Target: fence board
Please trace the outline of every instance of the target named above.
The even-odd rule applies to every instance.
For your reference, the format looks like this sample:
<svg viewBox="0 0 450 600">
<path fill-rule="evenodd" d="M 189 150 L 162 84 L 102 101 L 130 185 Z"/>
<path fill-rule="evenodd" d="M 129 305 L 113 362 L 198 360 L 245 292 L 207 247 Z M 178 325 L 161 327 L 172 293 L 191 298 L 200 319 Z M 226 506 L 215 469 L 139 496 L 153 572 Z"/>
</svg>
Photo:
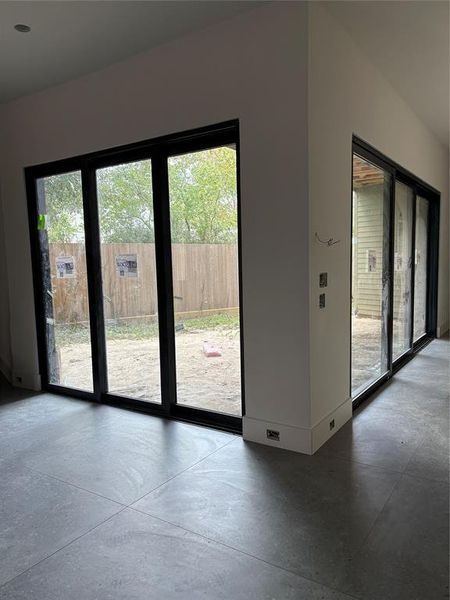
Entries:
<svg viewBox="0 0 450 600">
<path fill-rule="evenodd" d="M 174 296 L 175 312 L 200 314 L 239 307 L 238 267 L 237 246 L 230 244 L 173 244 L 172 249 Z M 103 288 L 105 299 L 105 318 L 115 320 L 137 318 L 148 318 L 157 316 L 157 299 L 155 249 L 154 244 L 102 244 Z M 74 323 L 88 321 L 87 283 L 84 244 L 50 244 L 50 257 L 53 275 L 57 256 L 73 256 L 75 263 L 75 277 L 71 279 L 52 277 L 55 316 L 57 323 Z M 120 277 L 116 270 L 116 257 L 123 254 L 137 254 L 137 277 Z"/>
</svg>

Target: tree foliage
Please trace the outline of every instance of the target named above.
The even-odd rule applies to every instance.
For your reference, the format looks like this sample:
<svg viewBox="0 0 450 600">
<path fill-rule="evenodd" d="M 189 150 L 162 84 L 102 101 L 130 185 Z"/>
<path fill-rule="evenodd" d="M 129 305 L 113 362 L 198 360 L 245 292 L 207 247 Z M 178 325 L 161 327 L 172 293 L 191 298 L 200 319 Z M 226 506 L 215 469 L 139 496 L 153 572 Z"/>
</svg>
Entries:
<svg viewBox="0 0 450 600">
<path fill-rule="evenodd" d="M 169 176 L 171 231 L 173 243 L 235 243 L 237 238 L 236 152 L 233 148 L 221 147 L 204 151 L 171 157 L 168 164 Z M 97 171 L 98 203 L 102 243 L 154 243 L 154 224 L 151 161 L 146 160 L 101 169 Z M 81 183 L 80 172 L 76 172 L 45 178 L 46 208 L 49 222 L 48 233 L 50 242 L 79 242 L 84 240 Z"/>
<path fill-rule="evenodd" d="M 84 241 L 83 214 L 83 208 L 81 188 L 81 176 L 79 172 L 73 172 L 60 175 L 49 177 L 44 180 L 45 199 L 45 208 L 47 215 L 48 223 L 47 227 L 49 242 L 58 242 L 62 243 L 79 242 Z"/>
</svg>

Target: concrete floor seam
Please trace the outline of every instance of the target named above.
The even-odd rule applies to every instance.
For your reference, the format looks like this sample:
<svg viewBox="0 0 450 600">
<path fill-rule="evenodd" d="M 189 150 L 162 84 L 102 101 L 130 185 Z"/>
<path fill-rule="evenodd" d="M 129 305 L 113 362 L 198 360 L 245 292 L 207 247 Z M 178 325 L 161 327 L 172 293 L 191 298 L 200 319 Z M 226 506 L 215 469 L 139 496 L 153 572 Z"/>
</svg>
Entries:
<svg viewBox="0 0 450 600">
<path fill-rule="evenodd" d="M 40 564 L 44 562 L 52 557 L 61 551 L 70 546 L 77 541 L 81 539 L 96 529 L 118 515 L 129 507 L 123 505 L 122 508 L 99 523 L 89 529 L 89 530 L 78 536 L 69 542 L 48 555 L 39 560 L 38 561 L 10 579 L 0 584 L 0 590 L 7 585 L 21 577 L 28 572 Z"/>
<path fill-rule="evenodd" d="M 183 530 L 191 534 L 202 538 L 214 544 L 216 544 L 249 557 L 279 570 L 311 582 L 324 587 L 332 591 L 339 593 L 343 593 L 350 598 L 357 600 L 363 600 L 363 599 L 334 588 L 318 580 L 316 580 L 284 567 L 264 559 L 225 543 L 214 539 L 175 523 L 162 518 L 153 514 L 145 512 L 136 508 L 131 507 L 127 507 L 136 512 L 143 515 L 160 521 L 164 523 Z"/>
</svg>

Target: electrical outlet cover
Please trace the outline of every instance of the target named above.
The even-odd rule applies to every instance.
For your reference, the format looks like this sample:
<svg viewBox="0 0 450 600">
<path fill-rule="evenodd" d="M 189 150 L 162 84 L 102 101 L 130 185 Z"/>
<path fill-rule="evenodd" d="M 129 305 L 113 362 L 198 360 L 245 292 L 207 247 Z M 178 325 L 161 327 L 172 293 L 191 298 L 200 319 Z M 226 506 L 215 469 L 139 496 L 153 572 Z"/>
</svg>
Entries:
<svg viewBox="0 0 450 600">
<path fill-rule="evenodd" d="M 328 277 L 328 273 L 326 272 L 322 272 L 324 273 L 320 273 L 319 278 L 319 287 L 323 288 L 326 287 L 327 287 L 328 283 L 327 279 Z"/>
</svg>

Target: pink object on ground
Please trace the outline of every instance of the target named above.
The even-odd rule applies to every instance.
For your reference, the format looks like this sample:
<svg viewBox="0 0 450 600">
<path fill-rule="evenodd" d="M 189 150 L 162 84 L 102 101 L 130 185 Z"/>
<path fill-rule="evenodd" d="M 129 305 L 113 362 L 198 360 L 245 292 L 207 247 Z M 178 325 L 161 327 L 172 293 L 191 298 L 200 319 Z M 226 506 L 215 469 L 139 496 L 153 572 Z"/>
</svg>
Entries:
<svg viewBox="0 0 450 600">
<path fill-rule="evenodd" d="M 220 352 L 219 348 L 208 342 L 204 342 L 203 349 L 203 351 L 206 357 L 217 357 L 221 356 L 221 352 Z"/>
</svg>

